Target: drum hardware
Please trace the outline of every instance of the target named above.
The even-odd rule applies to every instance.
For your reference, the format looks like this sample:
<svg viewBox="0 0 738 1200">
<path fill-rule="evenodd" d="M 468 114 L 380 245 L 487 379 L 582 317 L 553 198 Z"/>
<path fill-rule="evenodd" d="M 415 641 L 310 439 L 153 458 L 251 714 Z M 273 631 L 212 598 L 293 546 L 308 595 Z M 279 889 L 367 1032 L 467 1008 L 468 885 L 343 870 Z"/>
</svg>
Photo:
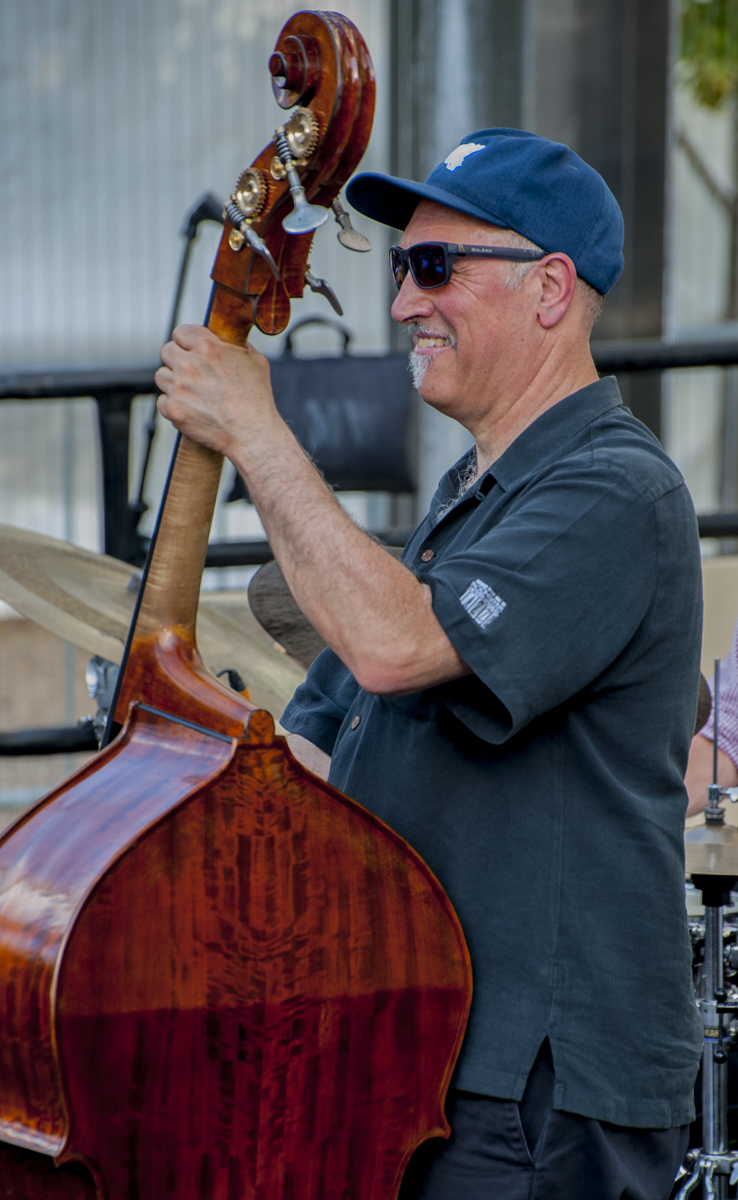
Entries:
<svg viewBox="0 0 738 1200">
<path fill-rule="evenodd" d="M 334 292 L 326 280 L 314 276 L 308 266 L 305 275 L 305 282 L 313 292 L 324 296 L 329 302 L 338 316 L 343 316 L 343 310 Z"/>
<path fill-rule="evenodd" d="M 97 712 L 91 719 L 99 748 L 104 733 L 110 706 L 115 689 L 118 673 L 118 665 L 99 655 L 94 655 L 88 662 L 85 673 L 85 680 L 89 696 L 97 701 Z"/>
<path fill-rule="evenodd" d="M 246 695 L 248 699 L 248 688 L 238 671 L 234 668 L 225 668 L 217 673 L 216 677 L 220 678 L 227 675 L 229 685 L 233 690 Z"/>
<path fill-rule="evenodd" d="M 714 682 L 713 782 L 708 787 L 708 805 L 705 811 L 705 824 L 685 834 L 686 863 L 694 884 L 701 891 L 704 907 L 704 964 L 702 968 L 703 993 L 697 1000 L 703 1024 L 702 1087 L 702 1112 L 703 1146 L 689 1156 L 691 1172 L 678 1193 L 677 1200 L 685 1200 L 694 1193 L 701 1181 L 705 1200 L 727 1200 L 729 1186 L 738 1181 L 738 1153 L 728 1150 L 727 1075 L 728 1054 L 725 1047 L 731 1033 L 723 1018 L 738 1018 L 738 998 L 733 991 L 729 994 L 725 986 L 725 948 L 724 908 L 730 901 L 730 891 L 738 880 L 738 832 L 725 825 L 725 814 L 720 805 L 720 799 L 738 800 L 738 789 L 722 789 L 718 783 L 718 751 L 720 662 L 716 659 Z"/>
<path fill-rule="evenodd" d="M 347 249 L 357 252 L 369 252 L 372 248 L 371 243 L 368 238 L 353 228 L 350 215 L 340 202 L 340 197 L 336 197 L 331 205 L 336 221 L 340 227 L 340 231 L 337 235 L 338 242 Z"/>
</svg>

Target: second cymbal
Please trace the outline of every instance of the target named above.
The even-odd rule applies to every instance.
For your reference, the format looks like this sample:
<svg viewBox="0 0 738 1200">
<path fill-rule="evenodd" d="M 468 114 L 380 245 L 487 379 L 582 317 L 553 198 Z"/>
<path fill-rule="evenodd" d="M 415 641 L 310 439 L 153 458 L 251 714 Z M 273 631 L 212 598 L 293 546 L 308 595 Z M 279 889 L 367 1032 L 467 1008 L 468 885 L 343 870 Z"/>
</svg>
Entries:
<svg viewBox="0 0 738 1200">
<path fill-rule="evenodd" d="M 131 567 L 112 558 L 20 528 L 0 525 L 0 597 L 18 612 L 65 640 L 115 663 L 120 663 L 136 596 L 137 582 Z M 235 667 L 247 683 L 252 701 L 278 718 L 298 685 L 305 679 L 305 671 L 295 659 L 281 652 L 246 608 L 239 608 L 236 620 L 215 594 L 201 598 L 197 624 L 198 647 L 205 664 L 214 674 L 225 668 Z"/>
</svg>

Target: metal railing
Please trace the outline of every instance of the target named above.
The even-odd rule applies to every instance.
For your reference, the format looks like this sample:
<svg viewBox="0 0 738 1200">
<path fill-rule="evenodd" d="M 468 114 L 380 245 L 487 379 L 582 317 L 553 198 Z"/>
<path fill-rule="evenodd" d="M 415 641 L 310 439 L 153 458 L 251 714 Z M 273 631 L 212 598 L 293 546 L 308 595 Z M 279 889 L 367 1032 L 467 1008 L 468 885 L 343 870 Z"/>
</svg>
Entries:
<svg viewBox="0 0 738 1200">
<path fill-rule="evenodd" d="M 140 513 L 130 509 L 125 481 L 127 474 L 130 404 L 135 396 L 155 394 L 154 375 L 158 364 L 118 368 L 0 373 L 0 401 L 92 397 L 98 405 L 103 456 L 103 491 L 107 552 L 134 564 L 144 561 L 148 541 L 136 531 Z M 668 342 L 656 339 L 592 341 L 592 356 L 600 373 L 624 373 L 738 365 L 738 337 L 719 337 Z M 226 567 L 263 564 L 273 557 L 268 542 L 261 540 L 210 543 L 205 566 Z M 718 512 L 698 515 L 700 537 L 738 537 L 738 512 Z M 378 535 L 390 545 L 400 545 L 408 530 L 378 531 Z"/>
<path fill-rule="evenodd" d="M 132 511 L 128 498 L 127 481 L 130 404 L 135 396 L 153 394 L 156 365 L 124 368 L 0 374 L 0 401 L 90 397 L 97 401 L 103 456 L 106 550 L 116 528 L 125 561 L 141 562 L 148 543 L 136 530 L 140 513 Z M 670 343 L 654 339 L 592 342 L 593 359 L 600 373 L 619 373 L 738 365 L 738 338 L 717 338 Z M 57 753 L 95 749 L 96 741 L 91 720 L 73 726 L 0 733 L 0 756 Z M 207 550 L 206 567 L 225 567 L 265 564 L 274 557 L 266 540 L 211 543 Z M 738 511 L 698 515 L 700 537 L 738 537 Z M 410 537 L 411 529 L 396 529 L 379 535 L 388 545 L 401 546 Z"/>
</svg>

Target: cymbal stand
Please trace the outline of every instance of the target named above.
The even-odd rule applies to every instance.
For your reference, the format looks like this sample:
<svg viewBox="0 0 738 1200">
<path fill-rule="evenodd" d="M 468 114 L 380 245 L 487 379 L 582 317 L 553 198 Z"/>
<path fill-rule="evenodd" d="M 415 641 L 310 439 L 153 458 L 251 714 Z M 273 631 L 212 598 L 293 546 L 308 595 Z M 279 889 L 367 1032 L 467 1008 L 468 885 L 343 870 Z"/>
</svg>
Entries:
<svg viewBox="0 0 738 1200">
<path fill-rule="evenodd" d="M 692 875 L 693 884 L 701 890 L 705 912 L 704 995 L 698 1001 L 703 1023 L 702 1088 L 702 1115 L 703 1147 L 690 1155 L 692 1172 L 678 1194 L 677 1200 L 685 1200 L 693 1194 L 701 1181 L 703 1200 L 727 1200 L 729 1187 L 738 1181 L 738 1152 L 728 1150 L 727 1072 L 728 1056 L 725 1046 L 726 1030 L 724 1017 L 738 1015 L 738 1005 L 728 1003 L 723 974 L 723 907 L 730 902 L 730 892 L 738 880 L 735 876 L 717 875 Z M 722 789 L 718 782 L 719 660 L 715 660 L 714 684 L 713 782 L 708 788 L 708 805 L 704 813 L 707 825 L 723 825 L 726 817 L 719 801 L 724 798 L 738 799 L 738 789 Z"/>
</svg>

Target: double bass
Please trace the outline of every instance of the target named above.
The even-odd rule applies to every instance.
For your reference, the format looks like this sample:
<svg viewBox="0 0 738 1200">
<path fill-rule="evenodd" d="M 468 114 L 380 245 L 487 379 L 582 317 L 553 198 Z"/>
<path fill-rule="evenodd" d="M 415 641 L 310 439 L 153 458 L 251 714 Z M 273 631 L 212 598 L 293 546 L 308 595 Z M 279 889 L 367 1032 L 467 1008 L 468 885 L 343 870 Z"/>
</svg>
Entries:
<svg viewBox="0 0 738 1200">
<path fill-rule="evenodd" d="M 0 839 L 0 1198 L 29 1200 L 394 1200 L 411 1153 L 425 1138 L 449 1135 L 442 1105 L 465 1029 L 470 999 L 470 966 L 462 931 L 445 893 L 420 857 L 379 819 L 313 775 L 292 757 L 271 716 L 208 674 L 195 645 L 195 617 L 222 457 L 182 437 L 175 453 L 120 674 L 111 741 L 73 776 L 26 812 Z M 236 185 L 212 275 L 214 283 L 207 324 L 220 338 L 243 345 L 252 326 L 275 335 L 289 323 L 290 298 L 302 295 L 314 229 L 361 159 L 371 128 L 375 88 L 369 52 L 352 22 L 335 13 L 301 12 L 284 25 L 269 64 L 277 103 L 292 113 Z"/>
</svg>

